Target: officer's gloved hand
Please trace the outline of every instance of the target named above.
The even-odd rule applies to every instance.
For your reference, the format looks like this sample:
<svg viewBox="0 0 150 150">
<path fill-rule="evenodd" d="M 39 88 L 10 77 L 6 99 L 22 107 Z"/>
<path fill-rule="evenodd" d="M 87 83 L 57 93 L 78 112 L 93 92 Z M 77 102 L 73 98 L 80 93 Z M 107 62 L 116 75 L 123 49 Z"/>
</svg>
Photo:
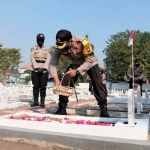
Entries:
<svg viewBox="0 0 150 150">
<path fill-rule="evenodd" d="M 38 73 L 43 73 L 44 72 L 44 68 L 39 68 L 37 69 Z"/>
</svg>

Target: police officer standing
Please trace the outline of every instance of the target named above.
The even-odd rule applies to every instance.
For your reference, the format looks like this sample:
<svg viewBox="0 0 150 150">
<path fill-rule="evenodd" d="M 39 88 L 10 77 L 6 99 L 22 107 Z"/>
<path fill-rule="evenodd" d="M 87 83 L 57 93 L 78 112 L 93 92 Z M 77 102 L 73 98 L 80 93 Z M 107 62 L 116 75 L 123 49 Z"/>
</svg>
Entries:
<svg viewBox="0 0 150 150">
<path fill-rule="evenodd" d="M 45 46 L 44 47 L 44 42 L 45 38 L 44 34 L 41 34 L 41 33 L 37 35 L 37 45 L 32 48 L 31 47 L 31 52 L 30 56 L 32 64 L 31 66 L 32 74 L 31 73 L 32 78 L 33 90 L 34 101 L 31 105 L 31 107 L 39 106 L 38 97 L 39 99 L 39 92 L 40 94 L 40 107 L 45 107 L 45 104 L 46 88 L 48 80 L 48 67 L 50 60 L 51 55 L 50 54 L 50 49 Z"/>
<path fill-rule="evenodd" d="M 133 87 L 133 85 L 135 83 L 139 84 L 141 89 L 141 97 L 142 95 L 142 90 L 143 78 L 145 74 L 145 66 L 141 63 L 139 58 L 136 58 L 135 61 L 136 62 L 132 65 L 130 65 L 127 71 L 127 76 L 128 76 L 130 80 L 129 81 L 129 89 L 132 89 Z M 133 79 L 134 77 L 134 82 L 133 84 Z"/>
<path fill-rule="evenodd" d="M 72 61 L 71 65 L 66 69 L 66 73 L 67 75 L 63 78 L 62 85 L 63 86 L 68 86 L 69 82 L 71 78 L 74 80 L 74 84 L 76 82 L 79 76 L 79 75 L 83 75 L 87 72 L 88 76 L 91 78 L 93 85 L 94 95 L 97 101 L 100 108 L 100 117 L 109 117 L 109 115 L 107 109 L 107 89 L 103 85 L 101 79 L 101 75 L 98 63 L 98 59 L 94 53 L 92 48 L 90 44 L 86 38 L 81 36 L 72 36 L 71 32 L 67 30 L 61 30 L 57 32 L 56 37 L 56 42 L 55 49 L 50 61 L 49 72 L 49 78 L 53 78 L 54 82 L 55 82 L 55 86 L 59 86 L 60 82 L 60 81 L 57 74 L 57 67 L 59 60 L 60 56 L 63 55 Z M 59 95 L 59 107 L 56 113 L 57 114 L 61 115 L 65 115 L 67 114 L 66 109 L 67 104 L 69 100 L 67 96 Z M 74 86 L 71 83 L 70 86 Z"/>
</svg>

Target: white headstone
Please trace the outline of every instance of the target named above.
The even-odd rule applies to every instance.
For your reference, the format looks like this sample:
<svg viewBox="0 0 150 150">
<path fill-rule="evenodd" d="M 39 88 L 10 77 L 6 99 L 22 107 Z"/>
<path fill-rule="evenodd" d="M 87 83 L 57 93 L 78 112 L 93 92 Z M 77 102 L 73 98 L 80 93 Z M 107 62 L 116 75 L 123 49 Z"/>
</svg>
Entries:
<svg viewBox="0 0 150 150">
<path fill-rule="evenodd" d="M 3 90 L 0 95 L 1 103 L 2 104 L 8 104 L 8 94 L 6 90 Z"/>
<path fill-rule="evenodd" d="M 128 124 L 132 126 L 136 125 L 135 124 L 135 110 L 134 95 L 134 90 L 133 89 L 129 89 L 127 95 L 128 109 Z"/>
<path fill-rule="evenodd" d="M 137 88 L 137 114 L 141 114 L 141 110 L 142 112 L 143 110 L 141 99 L 141 89 L 139 85 Z"/>
</svg>

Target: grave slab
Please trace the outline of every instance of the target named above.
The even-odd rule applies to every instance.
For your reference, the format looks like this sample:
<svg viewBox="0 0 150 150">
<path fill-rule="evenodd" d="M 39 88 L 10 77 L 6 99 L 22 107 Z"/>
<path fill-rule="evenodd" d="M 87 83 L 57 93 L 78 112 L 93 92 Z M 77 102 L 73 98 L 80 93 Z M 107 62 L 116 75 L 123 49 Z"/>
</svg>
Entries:
<svg viewBox="0 0 150 150">
<path fill-rule="evenodd" d="M 128 120 L 124 118 L 105 118 L 93 117 L 73 116 L 64 116 L 48 114 L 43 114 L 24 112 L 14 113 L 13 116 L 23 115 L 26 114 L 26 115 L 42 117 L 47 116 L 58 118 L 62 118 L 66 117 L 70 119 L 77 119 L 84 120 L 89 121 L 87 120 L 93 121 L 108 122 L 112 122 L 116 124 L 113 126 L 101 126 L 82 124 L 69 124 L 54 122 L 50 122 L 32 121 L 22 120 L 8 119 L 9 115 L 1 116 L 0 119 L 0 128 L 5 127 L 10 127 L 27 130 L 28 129 L 47 132 L 52 132 L 56 133 L 69 134 L 76 135 L 81 136 L 79 135 L 86 136 L 96 136 L 97 138 L 104 137 L 134 140 L 148 140 L 149 123 L 149 119 L 136 119 L 135 122 L 136 124 L 132 126 L 128 125 L 127 122 Z"/>
</svg>

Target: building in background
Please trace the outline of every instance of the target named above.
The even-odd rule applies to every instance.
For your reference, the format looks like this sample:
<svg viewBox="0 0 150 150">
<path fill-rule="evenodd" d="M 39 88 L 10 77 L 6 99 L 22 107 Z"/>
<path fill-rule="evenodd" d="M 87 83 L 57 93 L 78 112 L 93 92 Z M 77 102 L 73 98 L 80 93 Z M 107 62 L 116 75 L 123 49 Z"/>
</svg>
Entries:
<svg viewBox="0 0 150 150">
<path fill-rule="evenodd" d="M 27 65 L 20 67 L 19 71 L 20 79 L 20 83 L 24 83 L 26 78 L 27 77 L 31 76 L 31 64 L 27 64 Z"/>
</svg>

